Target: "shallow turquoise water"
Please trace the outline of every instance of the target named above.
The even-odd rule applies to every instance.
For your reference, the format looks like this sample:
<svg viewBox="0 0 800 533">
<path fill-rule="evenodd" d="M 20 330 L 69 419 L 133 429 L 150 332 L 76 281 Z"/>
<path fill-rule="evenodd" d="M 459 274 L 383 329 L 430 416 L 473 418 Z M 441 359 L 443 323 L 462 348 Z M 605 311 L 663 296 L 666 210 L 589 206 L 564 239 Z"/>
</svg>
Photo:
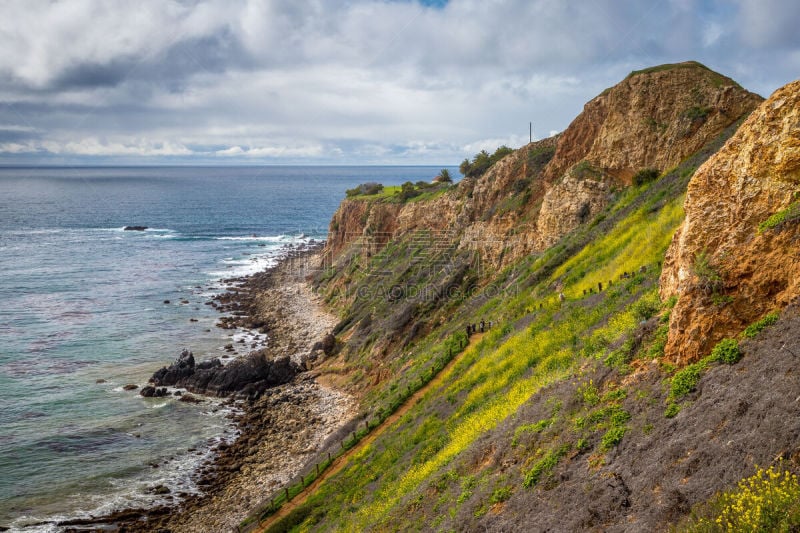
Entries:
<svg viewBox="0 0 800 533">
<path fill-rule="evenodd" d="M 195 491 L 190 475 L 212 440 L 234 436 L 225 409 L 216 404 L 189 405 L 168 399 L 146 399 L 121 389 L 127 383 L 143 384 L 155 369 L 172 361 L 184 345 L 201 358 L 219 355 L 229 333 L 213 326 L 218 314 L 205 303 L 223 278 L 261 270 L 289 244 L 324 238 L 330 218 L 347 189 L 365 181 L 379 181 L 387 185 L 432 178 L 439 169 L 428 167 L 286 167 L 212 168 L 2 168 L 0 176 L 0 526 L 46 530 L 51 526 L 25 527 L 37 523 L 155 502 L 148 489 L 162 483 L 177 491 Z M 124 225 L 144 225 L 154 228 L 143 232 L 121 231 Z"/>
</svg>

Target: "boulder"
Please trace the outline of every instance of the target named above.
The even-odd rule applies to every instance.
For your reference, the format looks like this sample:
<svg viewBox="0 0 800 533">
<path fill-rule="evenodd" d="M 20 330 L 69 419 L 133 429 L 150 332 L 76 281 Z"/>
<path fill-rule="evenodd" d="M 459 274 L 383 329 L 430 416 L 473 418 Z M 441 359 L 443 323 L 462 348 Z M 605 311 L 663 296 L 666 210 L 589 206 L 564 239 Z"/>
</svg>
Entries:
<svg viewBox="0 0 800 533">
<path fill-rule="evenodd" d="M 218 358 L 196 363 L 192 353 L 185 349 L 176 361 L 168 367 L 163 367 L 154 373 L 150 380 L 151 385 L 140 391 L 143 396 L 161 396 L 159 387 L 172 386 L 184 388 L 193 393 L 205 394 L 223 397 L 235 394 L 248 397 L 256 397 L 268 388 L 289 382 L 298 373 L 304 370 L 303 366 L 292 361 L 288 355 L 272 359 L 265 351 L 255 351 L 242 358 L 232 361 L 224 366 Z"/>
<path fill-rule="evenodd" d="M 132 226 L 126 226 L 122 229 L 125 231 L 144 231 L 149 228 L 146 226 L 141 226 L 136 225 Z"/>
</svg>

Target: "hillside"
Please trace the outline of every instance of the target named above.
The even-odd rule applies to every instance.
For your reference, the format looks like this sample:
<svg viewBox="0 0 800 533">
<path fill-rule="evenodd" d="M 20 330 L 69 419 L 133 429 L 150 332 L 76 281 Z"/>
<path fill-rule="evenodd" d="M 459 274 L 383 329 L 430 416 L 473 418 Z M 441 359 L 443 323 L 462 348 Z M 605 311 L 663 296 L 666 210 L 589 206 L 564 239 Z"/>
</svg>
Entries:
<svg viewBox="0 0 800 533">
<path fill-rule="evenodd" d="M 632 531 L 690 529 L 689 512 L 715 517 L 720 505 L 713 495 L 756 473 L 756 465 L 798 471 L 800 426 L 791 414 L 799 388 L 792 370 L 800 353 L 797 260 L 798 84 L 789 84 L 766 101 L 695 62 L 639 70 L 594 99 L 561 135 L 519 148 L 477 177 L 409 200 L 386 194 L 347 198 L 331 221 L 326 268 L 317 275 L 316 289 L 339 316 L 336 352 L 313 369 L 319 379 L 358 394 L 363 415 L 342 433 L 353 432 L 353 452 L 301 502 L 272 519 L 273 502 L 256 512 L 246 526 L 272 531 L 458 531 L 575 530 Z M 482 322 L 492 328 L 467 337 L 467 325 Z M 339 453 L 335 441 L 319 454 Z M 726 257 L 731 270 L 718 268 Z M 371 429 L 375 435 L 356 445 Z"/>
</svg>

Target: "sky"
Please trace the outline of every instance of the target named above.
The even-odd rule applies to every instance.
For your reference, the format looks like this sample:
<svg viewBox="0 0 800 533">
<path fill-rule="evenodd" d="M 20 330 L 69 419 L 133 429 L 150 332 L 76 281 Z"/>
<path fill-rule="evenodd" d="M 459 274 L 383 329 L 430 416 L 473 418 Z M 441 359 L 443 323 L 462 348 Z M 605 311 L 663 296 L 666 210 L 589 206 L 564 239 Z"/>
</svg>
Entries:
<svg viewBox="0 0 800 533">
<path fill-rule="evenodd" d="M 592 97 L 623 79 L 630 71 L 664 63 L 697 60 L 763 96 L 800 76 L 800 3 L 796 0 L 585 0 L 207 0 L 0 0 L 0 165 L 161 164 L 342 164 L 454 165 L 482 149 L 493 150 L 503 144 L 516 148 L 528 142 L 531 121 L 535 140 L 564 130 Z"/>
</svg>

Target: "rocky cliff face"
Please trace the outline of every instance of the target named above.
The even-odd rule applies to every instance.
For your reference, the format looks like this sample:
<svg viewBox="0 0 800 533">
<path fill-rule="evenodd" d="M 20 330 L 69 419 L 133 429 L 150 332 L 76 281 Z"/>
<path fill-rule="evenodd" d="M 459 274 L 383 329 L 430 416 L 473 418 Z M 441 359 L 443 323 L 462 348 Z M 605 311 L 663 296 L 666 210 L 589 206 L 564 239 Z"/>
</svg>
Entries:
<svg viewBox="0 0 800 533">
<path fill-rule="evenodd" d="M 628 185 L 633 175 L 643 168 L 668 169 L 696 151 L 728 126 L 754 109 L 762 99 L 738 86 L 735 82 L 697 63 L 689 62 L 636 72 L 587 103 L 583 111 L 561 135 L 524 146 L 500 161 L 479 178 L 463 180 L 447 194 L 430 201 L 401 204 L 345 200 L 331 222 L 327 248 L 335 257 L 348 242 L 360 239 L 367 253 L 375 253 L 390 239 L 420 229 L 446 232 L 461 248 L 477 251 L 486 265 L 497 268 L 528 254 L 542 251 L 584 222 L 589 221 L 607 205 L 612 191 Z"/>
<path fill-rule="evenodd" d="M 686 219 L 674 238 L 667 254 L 661 280 L 662 297 L 679 296 L 671 317 L 667 354 L 682 362 L 703 357 L 723 337 L 735 334 L 767 312 L 785 306 L 800 294 L 800 135 L 800 82 L 794 82 L 778 90 L 754 112 L 719 152 L 700 167 L 690 182 L 685 205 Z"/>
</svg>

